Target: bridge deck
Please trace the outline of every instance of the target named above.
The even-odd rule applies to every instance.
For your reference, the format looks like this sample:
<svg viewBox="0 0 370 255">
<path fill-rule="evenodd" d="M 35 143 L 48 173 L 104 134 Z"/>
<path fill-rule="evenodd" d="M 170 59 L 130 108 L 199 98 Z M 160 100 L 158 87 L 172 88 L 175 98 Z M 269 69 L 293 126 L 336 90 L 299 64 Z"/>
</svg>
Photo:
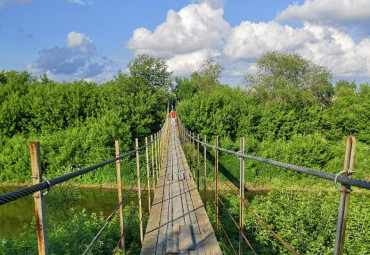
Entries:
<svg viewBox="0 0 370 255">
<path fill-rule="evenodd" d="M 213 230 L 208 218 L 201 199 L 191 175 L 190 171 L 175 128 L 171 127 L 168 131 L 168 139 L 167 144 L 163 145 L 165 154 L 157 185 L 154 196 L 154 199 L 147 227 L 141 252 L 142 255 L 157 254 L 222 254 Z"/>
</svg>

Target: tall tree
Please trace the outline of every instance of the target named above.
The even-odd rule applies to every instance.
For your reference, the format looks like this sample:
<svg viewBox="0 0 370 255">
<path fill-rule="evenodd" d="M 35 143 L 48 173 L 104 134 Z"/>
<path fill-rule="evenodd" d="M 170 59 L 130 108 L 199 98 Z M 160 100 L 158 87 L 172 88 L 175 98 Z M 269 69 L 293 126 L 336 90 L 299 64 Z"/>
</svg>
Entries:
<svg viewBox="0 0 370 255">
<path fill-rule="evenodd" d="M 256 61 L 256 66 L 257 70 L 256 74 L 244 76 L 247 84 L 263 95 L 269 100 L 277 100 L 285 101 L 290 99 L 290 95 L 289 91 L 298 90 L 308 93 L 304 93 L 298 98 L 298 101 L 307 100 L 307 96 L 312 96 L 321 103 L 327 106 L 330 104 L 332 96 L 334 95 L 334 90 L 331 83 L 332 75 L 328 70 L 309 61 L 296 54 L 289 54 L 291 53 L 282 54 L 275 52 L 269 52 Z"/>
</svg>

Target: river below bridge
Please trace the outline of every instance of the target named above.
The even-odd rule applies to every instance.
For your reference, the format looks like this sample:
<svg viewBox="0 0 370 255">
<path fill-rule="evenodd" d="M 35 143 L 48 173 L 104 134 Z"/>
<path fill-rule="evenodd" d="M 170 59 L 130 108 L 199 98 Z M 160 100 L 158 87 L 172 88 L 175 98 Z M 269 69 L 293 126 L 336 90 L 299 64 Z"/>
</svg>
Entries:
<svg viewBox="0 0 370 255">
<path fill-rule="evenodd" d="M 84 209 L 89 214 L 102 212 L 106 218 L 111 213 L 118 204 L 117 195 L 117 191 L 114 189 L 102 188 L 91 188 L 68 186 L 62 187 L 56 186 L 51 188 L 50 195 L 45 195 L 46 213 L 48 215 L 48 210 L 52 210 L 50 207 L 60 210 L 68 210 L 68 208 L 75 207 L 80 210 Z M 31 195 L 1 206 L 0 207 L 0 238 L 20 239 L 21 232 L 25 224 L 28 224 L 32 221 L 35 214 L 33 198 Z M 7 193 L 20 188 L 19 186 L 0 186 L 0 194 Z M 246 199 L 251 200 L 256 195 L 263 195 L 269 193 L 266 191 L 252 192 L 246 194 Z M 128 204 L 132 201 L 137 201 L 137 193 L 133 191 L 124 203 Z M 147 211 L 146 201 L 147 193 L 142 192 L 143 199 L 143 207 L 144 211 Z M 214 200 L 214 193 L 210 190 L 207 194 L 208 199 Z M 59 203 L 58 205 L 50 206 L 56 199 Z M 123 196 L 125 196 L 127 190 L 123 190 Z M 203 197 L 202 191 L 200 196 Z"/>
<path fill-rule="evenodd" d="M 58 206 L 58 210 L 68 210 L 68 208 L 75 207 L 79 209 L 85 209 L 86 213 L 102 213 L 106 218 L 111 213 L 118 204 L 117 193 L 116 189 L 98 188 L 62 187 L 53 187 L 49 193 L 54 195 L 45 195 L 46 211 L 46 215 L 48 212 L 48 203 L 52 203 L 55 201 L 49 201 L 58 196 L 63 196 L 66 192 L 65 199 L 58 197 L 59 204 Z M 33 198 L 31 195 L 1 206 L 0 207 L 0 239 L 3 238 L 19 239 L 24 225 L 31 222 L 35 214 Z M 4 194 L 20 188 L 21 187 L 7 186 L 0 186 L 0 194 Z M 126 201 L 127 204 L 134 200 L 137 201 L 137 196 L 136 192 L 132 192 Z M 124 189 L 123 196 L 126 192 Z"/>
</svg>

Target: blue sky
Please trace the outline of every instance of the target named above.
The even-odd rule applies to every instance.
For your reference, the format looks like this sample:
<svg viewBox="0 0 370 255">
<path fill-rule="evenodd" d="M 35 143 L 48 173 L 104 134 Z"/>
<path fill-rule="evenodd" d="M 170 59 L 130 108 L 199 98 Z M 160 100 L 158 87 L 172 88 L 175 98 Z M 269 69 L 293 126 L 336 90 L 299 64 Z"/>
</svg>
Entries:
<svg viewBox="0 0 370 255">
<path fill-rule="evenodd" d="M 370 83 L 370 0 L 312 0 L 308 1 L 272 0 L 207 0 L 203 1 L 173 0 L 156 1 L 144 0 L 127 1 L 63 0 L 0 0 L 0 70 L 27 70 L 35 75 L 45 73 L 52 79 L 60 81 L 82 79 L 99 82 L 107 81 L 116 75 L 119 69 L 125 71 L 128 62 L 138 54 L 145 54 L 164 59 L 175 76 L 186 76 L 198 69 L 207 58 L 211 58 L 223 64 L 225 68 L 220 81 L 230 85 L 240 84 L 245 74 L 254 72 L 253 62 L 268 51 L 297 53 L 316 64 L 324 66 L 331 70 L 336 80 L 343 79 Z"/>
</svg>

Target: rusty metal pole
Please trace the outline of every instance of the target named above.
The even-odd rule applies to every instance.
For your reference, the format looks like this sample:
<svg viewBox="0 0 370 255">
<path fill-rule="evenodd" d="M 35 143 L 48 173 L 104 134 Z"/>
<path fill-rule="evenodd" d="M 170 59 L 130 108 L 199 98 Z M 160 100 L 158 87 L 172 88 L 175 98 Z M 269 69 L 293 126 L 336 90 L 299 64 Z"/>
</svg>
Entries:
<svg viewBox="0 0 370 255">
<path fill-rule="evenodd" d="M 197 143 L 197 188 L 199 193 L 200 181 L 200 154 L 199 147 L 199 143 L 198 141 Z M 197 138 L 198 140 L 199 141 L 200 137 L 198 133 Z"/>
<path fill-rule="evenodd" d="M 219 223 L 218 225 L 219 219 L 219 208 L 218 204 L 219 196 L 218 191 L 219 193 L 219 184 L 218 173 L 219 169 L 218 165 L 219 161 L 219 154 L 218 150 L 215 150 L 215 204 L 216 224 L 216 234 L 220 233 L 219 232 Z M 216 136 L 215 139 L 215 146 L 218 147 L 218 136 Z"/>
<path fill-rule="evenodd" d="M 151 190 L 150 181 L 150 176 L 149 159 L 149 151 L 148 138 L 146 137 L 145 136 L 146 153 L 146 160 L 147 176 L 147 183 L 148 199 L 148 205 L 149 213 L 151 210 L 151 195 L 150 188 Z"/>
<path fill-rule="evenodd" d="M 342 185 L 341 189 L 341 193 L 338 214 L 336 234 L 334 251 L 334 255 L 342 255 L 343 253 L 346 226 L 348 211 L 350 194 L 351 190 L 350 189 L 350 185 Z M 357 141 L 357 136 L 348 136 L 347 138 L 345 158 L 344 165 L 342 173 L 347 177 L 352 177 L 354 162 L 355 152 Z"/>
<path fill-rule="evenodd" d="M 154 162 L 154 150 L 153 135 L 151 135 L 151 152 L 152 168 L 152 178 L 153 192 L 155 189 L 155 177 Z"/>
<path fill-rule="evenodd" d="M 207 171 L 206 168 L 207 163 L 206 162 L 206 145 L 204 145 L 204 174 L 203 178 L 204 182 L 204 201 L 205 211 L 206 209 L 207 198 L 206 193 L 206 177 L 207 179 L 206 175 Z M 204 136 L 204 143 L 206 143 L 206 136 Z"/>
<path fill-rule="evenodd" d="M 122 198 L 122 186 L 121 175 L 120 160 L 117 160 L 116 163 L 117 181 L 118 201 L 120 205 L 119 211 L 120 215 L 119 214 L 120 220 L 120 225 L 121 241 L 122 255 L 126 254 L 125 253 L 125 244 L 123 227 L 124 227 L 123 211 Z M 115 140 L 115 147 L 116 157 L 120 157 L 119 142 L 118 140 Z"/>
<path fill-rule="evenodd" d="M 243 204 L 244 198 L 244 175 L 245 169 L 244 158 L 240 156 L 240 198 L 241 198 L 240 202 L 239 221 L 239 255 L 243 255 L 243 238 L 244 220 L 244 202 Z M 244 154 L 244 137 L 240 137 L 240 152 Z"/>
<path fill-rule="evenodd" d="M 136 152 L 137 171 L 138 190 L 138 200 L 139 214 L 140 232 L 140 241 L 142 245 L 143 243 L 143 228 L 142 215 L 142 211 L 141 194 L 141 190 L 140 171 L 140 157 L 138 149 L 139 147 L 138 142 L 138 138 L 135 138 L 135 146 L 137 151 Z"/>
<path fill-rule="evenodd" d="M 33 197 L 34 197 L 35 210 L 36 224 L 37 228 L 38 246 L 38 251 L 39 255 L 44 255 L 48 254 L 48 246 L 47 239 L 46 224 L 44 204 L 43 193 L 40 191 L 34 193 Z M 32 170 L 32 185 L 38 184 L 42 182 L 42 173 L 39 143 L 37 142 L 31 142 L 30 145 L 31 168 Z"/>
</svg>

